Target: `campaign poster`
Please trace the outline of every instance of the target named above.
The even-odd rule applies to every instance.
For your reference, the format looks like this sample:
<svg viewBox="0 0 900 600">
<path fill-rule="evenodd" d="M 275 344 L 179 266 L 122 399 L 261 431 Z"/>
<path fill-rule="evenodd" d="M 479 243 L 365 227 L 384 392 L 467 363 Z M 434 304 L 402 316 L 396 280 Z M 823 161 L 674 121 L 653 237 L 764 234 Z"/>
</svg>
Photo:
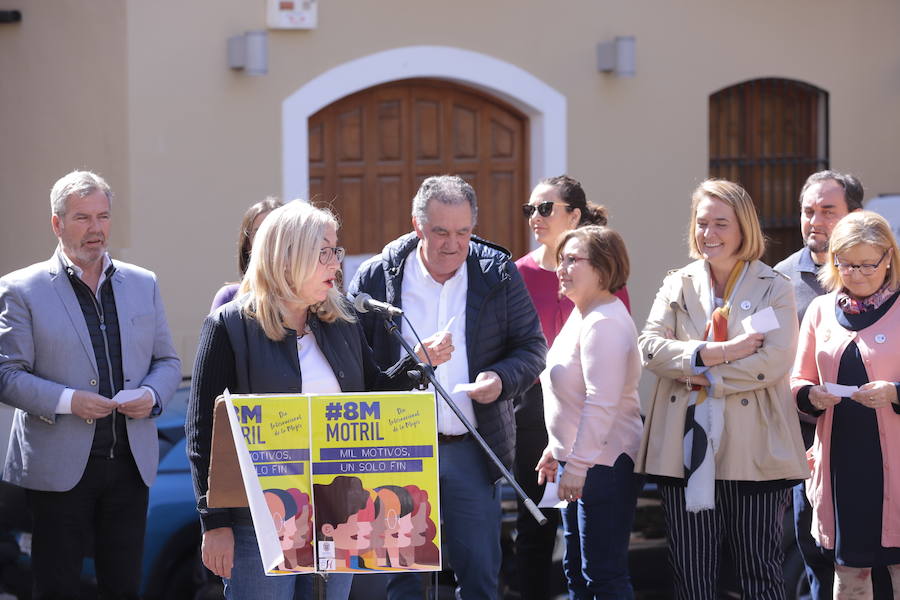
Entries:
<svg viewBox="0 0 900 600">
<path fill-rule="evenodd" d="M 314 502 L 316 509 L 314 517 L 318 570 L 324 572 L 348 572 L 357 573 L 433 571 L 441 569 L 437 439 L 435 397 L 431 392 L 392 392 L 333 395 L 311 395 L 310 400 L 311 428 L 311 459 Z"/>
<path fill-rule="evenodd" d="M 314 572 L 316 568 L 314 553 L 313 506 L 311 500 L 310 461 L 309 399 L 307 395 L 231 395 L 237 421 L 262 492 L 264 504 L 249 502 L 267 575 L 282 575 Z M 267 534 L 274 525 L 274 535 Z M 278 545 L 273 544 L 277 535 Z"/>
</svg>

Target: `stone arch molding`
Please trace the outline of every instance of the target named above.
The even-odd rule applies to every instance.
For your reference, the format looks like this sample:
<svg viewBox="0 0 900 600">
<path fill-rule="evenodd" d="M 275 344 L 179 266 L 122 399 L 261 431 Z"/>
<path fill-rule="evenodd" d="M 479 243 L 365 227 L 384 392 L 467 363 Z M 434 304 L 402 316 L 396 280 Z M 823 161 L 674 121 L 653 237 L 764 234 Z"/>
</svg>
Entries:
<svg viewBox="0 0 900 600">
<path fill-rule="evenodd" d="M 567 166 L 567 108 L 565 96 L 522 68 L 482 53 L 457 48 L 440 46 L 409 46 L 379 52 L 346 62 L 319 75 L 301 87 L 282 102 L 282 198 L 309 198 L 308 118 L 320 110 L 347 95 L 387 82 L 412 78 L 434 78 L 458 82 L 481 90 L 497 97 L 516 107 L 529 117 L 530 150 L 529 173 L 532 185 L 544 177 L 565 173 Z"/>
</svg>

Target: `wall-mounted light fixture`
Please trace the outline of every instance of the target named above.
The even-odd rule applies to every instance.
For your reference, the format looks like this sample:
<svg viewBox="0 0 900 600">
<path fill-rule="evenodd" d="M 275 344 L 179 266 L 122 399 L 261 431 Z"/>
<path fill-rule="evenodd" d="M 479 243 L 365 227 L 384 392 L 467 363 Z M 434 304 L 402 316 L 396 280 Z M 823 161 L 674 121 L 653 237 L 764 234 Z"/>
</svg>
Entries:
<svg viewBox="0 0 900 600">
<path fill-rule="evenodd" d="M 17 23 L 22 21 L 22 15 L 21 11 L 17 10 L 0 10 L 0 23 Z"/>
<path fill-rule="evenodd" d="M 231 69 L 242 70 L 249 75 L 267 75 L 268 63 L 268 34 L 264 31 L 249 31 L 241 35 L 233 36 L 228 39 L 227 49 L 228 65 Z"/>
<path fill-rule="evenodd" d="M 618 36 L 612 41 L 599 43 L 597 47 L 598 71 L 608 73 L 612 73 L 620 77 L 634 77 L 636 73 L 635 54 L 635 46 L 636 42 L 634 36 Z"/>
</svg>

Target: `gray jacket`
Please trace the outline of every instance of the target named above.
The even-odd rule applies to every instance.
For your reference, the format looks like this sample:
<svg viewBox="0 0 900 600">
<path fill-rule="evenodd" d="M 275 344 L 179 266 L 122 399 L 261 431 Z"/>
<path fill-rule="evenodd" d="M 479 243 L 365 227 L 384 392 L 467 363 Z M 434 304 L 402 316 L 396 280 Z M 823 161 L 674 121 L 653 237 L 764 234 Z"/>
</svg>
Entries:
<svg viewBox="0 0 900 600">
<path fill-rule="evenodd" d="M 0 401 L 16 408 L 3 479 L 29 489 L 66 492 L 79 482 L 86 466 L 94 435 L 95 423 L 72 414 L 56 414 L 55 410 L 61 393 L 66 387 L 98 393 L 98 371 L 85 319 L 58 251 L 49 260 L 11 273 L 0 279 Z M 181 364 L 173 345 L 155 274 L 131 264 L 113 261 L 116 268 L 112 281 L 120 329 L 124 390 L 147 386 L 153 388 L 163 411 L 181 381 Z M 126 424 L 130 448 L 144 482 L 149 486 L 155 480 L 158 461 L 158 440 L 154 419 L 128 419 Z"/>
</svg>

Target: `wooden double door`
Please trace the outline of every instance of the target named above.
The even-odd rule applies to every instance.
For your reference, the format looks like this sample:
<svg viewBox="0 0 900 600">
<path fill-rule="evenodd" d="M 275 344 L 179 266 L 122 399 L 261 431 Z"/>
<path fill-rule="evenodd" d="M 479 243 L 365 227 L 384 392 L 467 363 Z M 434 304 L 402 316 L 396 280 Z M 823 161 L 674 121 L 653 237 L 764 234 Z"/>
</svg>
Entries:
<svg viewBox="0 0 900 600">
<path fill-rule="evenodd" d="M 516 259 L 529 249 L 529 234 L 519 206 L 528 200 L 528 117 L 502 101 L 472 89 L 445 81 L 416 79 L 394 82 L 361 91 L 329 105 L 309 119 L 309 148 L 310 200 L 331 205 L 341 220 L 340 241 L 350 255 L 376 253 L 389 241 L 411 230 L 411 201 L 422 181 L 430 175 L 459 174 L 475 188 L 480 209 L 475 233 L 508 248 Z"/>
</svg>

